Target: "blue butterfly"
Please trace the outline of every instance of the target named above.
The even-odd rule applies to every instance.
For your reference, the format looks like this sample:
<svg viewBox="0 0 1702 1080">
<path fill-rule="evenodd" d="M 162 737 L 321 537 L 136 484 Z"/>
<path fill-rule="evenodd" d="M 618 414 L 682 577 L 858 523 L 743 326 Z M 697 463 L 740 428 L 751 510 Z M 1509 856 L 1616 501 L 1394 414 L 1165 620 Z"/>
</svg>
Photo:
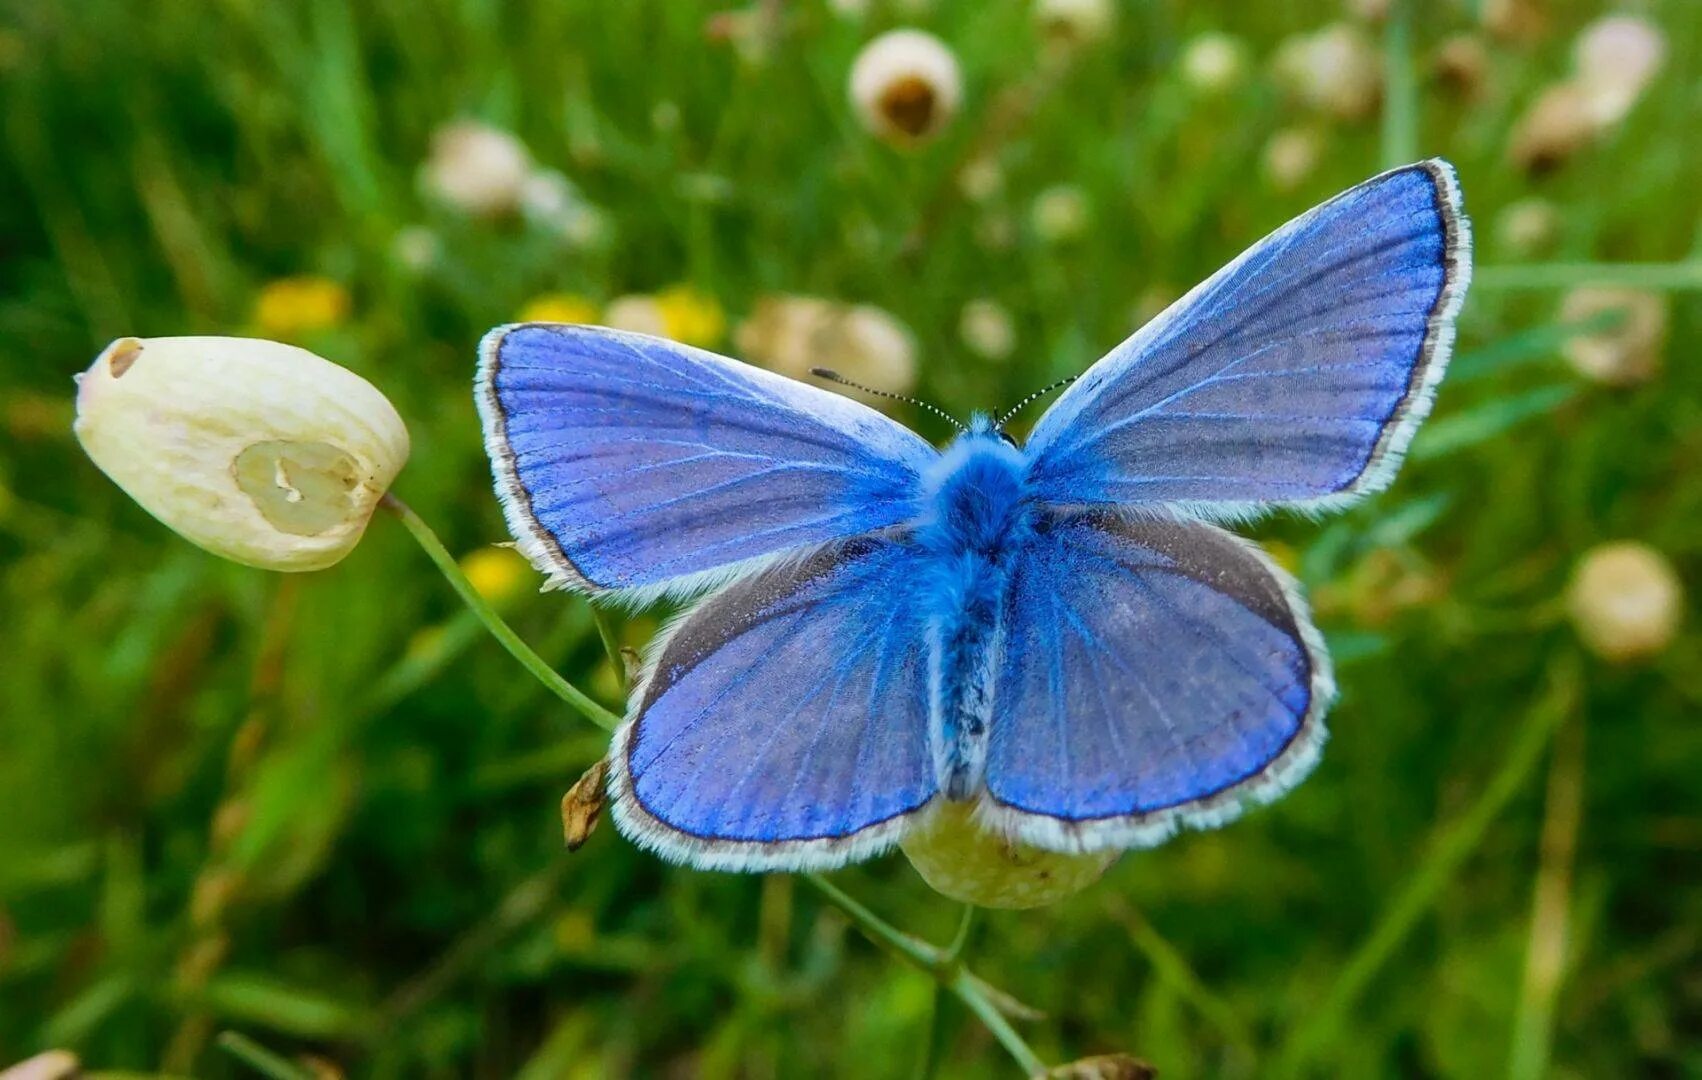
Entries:
<svg viewBox="0 0 1702 1080">
<path fill-rule="evenodd" d="M 1043 414 L 1023 447 L 979 416 L 943 452 L 883 414 L 839 395 L 691 347 L 613 329 L 549 324 L 503 326 L 485 337 L 476 391 L 499 495 L 518 546 L 555 586 L 633 602 L 705 594 L 654 645 L 609 756 L 613 819 L 633 841 L 695 867 L 740 870 L 830 868 L 889 849 L 938 800 L 969 800 L 985 827 L 1044 849 L 1077 852 L 1155 845 L 1181 826 L 1214 827 L 1294 786 L 1317 762 L 1334 685 L 1327 654 L 1293 581 L 1256 547 L 1213 524 L 1281 506 L 1317 513 L 1387 487 L 1442 378 L 1470 271 L 1470 239 L 1452 166 L 1431 159 L 1379 175 L 1289 222 L 1197 287 L 1087 371 Z"/>
</svg>

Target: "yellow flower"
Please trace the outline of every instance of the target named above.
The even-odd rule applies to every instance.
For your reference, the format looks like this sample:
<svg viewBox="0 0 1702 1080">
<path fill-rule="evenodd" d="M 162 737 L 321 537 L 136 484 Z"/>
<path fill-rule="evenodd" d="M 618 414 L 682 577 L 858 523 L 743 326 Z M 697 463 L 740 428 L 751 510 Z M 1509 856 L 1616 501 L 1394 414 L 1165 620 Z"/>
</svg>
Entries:
<svg viewBox="0 0 1702 1080">
<path fill-rule="evenodd" d="M 473 551 L 461 560 L 460 568 L 479 595 L 494 604 L 501 604 L 516 595 L 532 575 L 529 565 L 511 546 L 486 546 Z"/>
<path fill-rule="evenodd" d="M 726 319 L 723 310 L 714 298 L 687 284 L 681 284 L 663 290 L 656 294 L 655 301 L 661 316 L 665 337 L 687 344 L 705 347 L 719 343 L 726 333 Z"/>
<path fill-rule="evenodd" d="M 533 298 L 522 307 L 517 315 L 520 322 L 542 322 L 576 324 L 595 324 L 600 316 L 597 305 L 586 297 L 565 293 L 546 293 Z"/>
<path fill-rule="evenodd" d="M 278 279 L 263 286 L 256 299 L 254 317 L 257 328 L 266 335 L 285 338 L 338 326 L 347 319 L 351 305 L 349 293 L 341 284 L 325 277 L 308 275 Z"/>
<path fill-rule="evenodd" d="M 94 463 L 151 514 L 195 544 L 234 561 L 266 569 L 297 571 L 323 568 L 338 562 L 359 540 L 374 509 L 408 456 L 409 434 L 391 403 L 365 379 L 305 350 L 271 341 L 222 337 L 118 338 L 79 376 L 74 433 Z"/>
<path fill-rule="evenodd" d="M 955 900 L 988 908 L 1027 909 L 1054 903 L 1095 883 L 1119 853 L 1064 854 L 1040 850 L 986 831 L 973 820 L 973 811 L 963 803 L 944 802 L 931 812 L 929 819 L 899 842 L 902 850 L 915 869 L 934 890 Z"/>
</svg>

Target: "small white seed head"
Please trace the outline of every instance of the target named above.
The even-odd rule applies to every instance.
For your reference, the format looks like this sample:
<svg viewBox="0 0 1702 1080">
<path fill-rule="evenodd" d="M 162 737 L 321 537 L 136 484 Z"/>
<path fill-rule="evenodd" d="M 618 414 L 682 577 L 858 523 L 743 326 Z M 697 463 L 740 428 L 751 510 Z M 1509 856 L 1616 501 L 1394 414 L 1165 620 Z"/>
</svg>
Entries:
<svg viewBox="0 0 1702 1080">
<path fill-rule="evenodd" d="M 475 217 L 497 217 L 516 212 L 521 206 L 527 182 L 532 173 L 532 157 L 523 143 L 511 133 L 479 122 L 463 120 L 445 125 L 433 135 L 429 157 L 421 171 L 421 184 L 430 195 L 454 209 Z"/>
<path fill-rule="evenodd" d="M 960 313 L 959 332 L 963 343 L 973 352 L 987 360 L 1006 360 L 1014 353 L 1017 341 L 1017 330 L 1011 314 L 1004 306 L 993 300 L 980 299 L 967 302 Z"/>
<path fill-rule="evenodd" d="M 877 137 L 896 145 L 910 146 L 924 142 L 938 134 L 956 115 L 963 98 L 962 76 L 955 54 L 937 37 L 916 29 L 897 29 L 878 36 L 863 48 L 852 65 L 849 81 L 850 102 L 864 126 Z"/>
<path fill-rule="evenodd" d="M 751 361 L 792 378 L 809 379 L 811 367 L 827 367 L 852 380 L 889 393 L 904 394 L 913 388 L 917 372 L 917 347 L 913 335 L 896 317 L 874 305 L 850 305 L 809 296 L 771 295 L 758 300 L 750 316 L 739 327 L 734 338 L 740 353 Z M 862 400 L 866 395 L 847 389 L 849 394 Z M 883 406 L 884 398 L 870 403 Z"/>
<path fill-rule="evenodd" d="M 1596 331 L 1569 337 L 1562 349 L 1574 369 L 1588 379 L 1613 386 L 1632 386 L 1651 380 L 1661 368 L 1668 330 L 1667 302 L 1663 294 L 1635 289 L 1604 287 L 1580 287 L 1568 293 L 1561 303 L 1560 320 L 1574 325 L 1599 317 L 1613 319 L 1612 324 Z"/>
<path fill-rule="evenodd" d="M 1598 656 L 1617 663 L 1649 658 L 1662 652 L 1677 635 L 1682 619 L 1684 599 L 1681 581 L 1669 561 L 1658 551 L 1640 542 L 1623 541 L 1600 545 L 1586 553 L 1575 568 L 1567 596 L 1567 606 L 1574 625 L 1584 644 Z"/>
<path fill-rule="evenodd" d="M 1180 59 L 1180 73 L 1185 83 L 1193 90 L 1204 95 L 1215 95 L 1225 93 L 1240 84 L 1247 74 L 1247 48 L 1241 40 L 1229 34 L 1218 32 L 1206 32 L 1195 37 L 1185 46 Z"/>
</svg>

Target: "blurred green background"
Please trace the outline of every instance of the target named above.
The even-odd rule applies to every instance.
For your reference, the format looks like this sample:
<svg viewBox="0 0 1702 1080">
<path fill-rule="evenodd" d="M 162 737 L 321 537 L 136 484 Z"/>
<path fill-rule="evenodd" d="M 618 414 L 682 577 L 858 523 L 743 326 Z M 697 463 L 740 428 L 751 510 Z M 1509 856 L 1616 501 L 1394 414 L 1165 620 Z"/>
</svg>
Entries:
<svg viewBox="0 0 1702 1080">
<path fill-rule="evenodd" d="M 524 311 L 644 323 L 746 356 L 776 347 L 758 314 L 782 293 L 879 306 L 908 330 L 869 370 L 957 413 L 1006 405 L 1046 380 L 1081 369 L 1168 301 L 1281 221 L 1389 164 L 1438 153 L 1456 162 L 1480 243 L 1454 369 L 1397 485 L 1367 505 L 1321 523 L 1275 518 L 1252 529 L 1305 578 L 1337 659 L 1342 692 L 1323 765 L 1296 793 L 1230 827 L 1124 857 L 1098 885 L 1050 909 L 986 916 L 969 951 L 975 969 L 1045 1015 L 1016 1024 L 1048 1062 L 1128 1050 L 1174 1077 L 1702 1077 L 1702 624 L 1695 612 L 1618 664 L 1580 640 L 1564 597 L 1580 557 L 1607 540 L 1650 544 L 1697 593 L 1702 567 L 1702 68 L 1702 9 L 1691 0 L 1419 2 L 1389 18 L 1383 2 L 765 3 L 739 10 L 658 1 L 337 0 L 11 0 L 0 15 L 0 1065 L 63 1047 L 93 1071 L 258 1076 L 216 1039 L 234 1031 L 325 1076 L 914 1076 L 932 1030 L 943 1076 L 1017 1075 L 986 1030 L 923 976 L 873 948 L 800 881 L 684 872 L 631 848 L 606 824 L 578 854 L 562 852 L 556 802 L 606 741 L 542 690 L 473 623 L 396 522 L 383 517 L 338 568 L 290 578 L 225 563 L 178 540 L 98 473 L 71 438 L 72 376 L 115 335 L 248 334 L 289 339 L 365 374 L 408 419 L 414 454 L 397 485 L 531 641 L 570 678 L 613 705 L 620 693 L 585 606 L 509 562 L 469 390 L 478 335 Z M 930 142 L 898 148 L 866 130 L 846 94 L 862 46 L 895 25 L 937 33 L 962 65 L 962 105 Z M 895 855 L 833 875 L 836 882 L 898 925 L 943 942 L 959 915 Z M 1646 86 L 1580 84 L 1580 33 L 1621 7 L 1654 28 L 1604 65 Z M 634 647 L 655 629 L 654 613 L 621 622 Z M 484 162 L 453 161 L 476 120 Z M 943 423 L 903 405 L 896 414 L 939 439 Z"/>
</svg>

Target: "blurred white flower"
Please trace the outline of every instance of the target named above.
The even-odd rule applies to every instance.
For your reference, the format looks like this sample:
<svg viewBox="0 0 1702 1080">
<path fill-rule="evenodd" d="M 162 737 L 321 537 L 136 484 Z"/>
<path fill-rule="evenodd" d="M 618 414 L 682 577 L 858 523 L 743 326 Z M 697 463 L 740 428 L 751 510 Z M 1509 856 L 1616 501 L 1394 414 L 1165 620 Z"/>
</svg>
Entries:
<svg viewBox="0 0 1702 1080">
<path fill-rule="evenodd" d="M 1014 352 L 1017 339 L 1016 326 L 1008 310 L 996 301 L 981 299 L 967 302 L 961 310 L 959 321 L 959 334 L 965 346 L 981 357 L 992 360 L 1005 360 Z"/>
<path fill-rule="evenodd" d="M 430 155 L 422 170 L 421 181 L 428 193 L 448 206 L 475 217 L 496 217 L 518 210 L 526 183 L 532 172 L 532 159 L 526 147 L 514 134 L 476 121 L 464 120 L 448 124 L 433 134 Z"/>
<path fill-rule="evenodd" d="M 1043 242 L 1057 244 L 1077 239 L 1085 232 L 1090 222 L 1091 212 L 1086 195 L 1078 186 L 1071 184 L 1060 184 L 1045 189 L 1036 196 L 1031 211 L 1031 223 L 1035 233 Z"/>
<path fill-rule="evenodd" d="M 1600 317 L 1615 317 L 1615 322 L 1601 330 L 1569 337 L 1562 348 L 1571 366 L 1586 378 L 1609 385 L 1627 386 L 1649 381 L 1660 370 L 1668 329 L 1667 302 L 1661 293 L 1614 287 L 1580 287 L 1567 294 L 1561 304 L 1560 321 L 1572 325 Z"/>
<path fill-rule="evenodd" d="M 1241 40 L 1229 34 L 1218 32 L 1206 32 L 1192 39 L 1185 47 L 1180 59 L 1180 72 L 1185 83 L 1197 92 L 1210 95 L 1220 94 L 1237 86 L 1245 78 L 1247 67 L 1247 48 Z"/>
<path fill-rule="evenodd" d="M 400 266 L 413 273 L 421 273 L 435 265 L 442 256 L 442 240 L 436 233 L 426 226 L 415 225 L 402 228 L 393 236 L 391 244 L 391 255 Z"/>
<path fill-rule="evenodd" d="M 667 337 L 668 323 L 666 313 L 656 297 L 648 294 L 628 294 L 616 298 L 608 303 L 604 311 L 602 323 L 611 328 L 661 337 Z"/>
<path fill-rule="evenodd" d="M 737 329 L 734 341 L 742 357 L 795 379 L 809 380 L 811 367 L 828 367 L 849 379 L 889 393 L 902 394 L 913 388 L 916 376 L 916 344 L 909 330 L 888 312 L 871 305 L 849 305 L 810 296 L 780 295 L 759 298 L 750 316 Z"/>
<path fill-rule="evenodd" d="M 1117 856 L 1116 852 L 1069 855 L 1036 849 L 986 831 L 973 821 L 973 809 L 960 802 L 941 802 L 922 824 L 900 841 L 901 850 L 927 884 L 938 893 L 961 902 L 997 909 L 1029 909 L 1055 903 L 1095 883 Z"/>
<path fill-rule="evenodd" d="M 1658 551 L 1636 540 L 1602 544 L 1585 553 L 1575 569 L 1567 592 L 1567 607 L 1575 628 L 1585 645 L 1600 657 L 1617 662 L 1644 659 L 1661 653 L 1678 633 L 1682 620 L 1684 599 L 1682 582 L 1668 560 Z"/>
<path fill-rule="evenodd" d="M 305 350 L 271 341 L 218 336 L 115 340 L 79 378 L 74 433 L 95 464 L 156 518 L 203 548 L 247 565 L 285 571 L 314 570 L 334 564 L 356 545 L 374 508 L 409 455 L 408 432 L 392 404 L 366 380 Z"/>
<path fill-rule="evenodd" d="M 1382 86 L 1381 59 L 1378 49 L 1361 26 L 1340 21 L 1308 34 L 1293 36 L 1280 45 L 1273 59 L 1273 72 L 1279 83 L 1303 105 L 1347 121 L 1368 117 L 1379 104 Z"/>
<path fill-rule="evenodd" d="M 1109 37 L 1116 23 L 1116 9 L 1112 0 L 1035 0 L 1034 16 L 1041 35 L 1049 43 L 1068 47 L 1101 41 Z"/>
<path fill-rule="evenodd" d="M 1323 154 L 1323 139 L 1319 132 L 1310 128 L 1287 128 L 1274 133 L 1263 151 L 1263 170 L 1271 185 L 1280 192 L 1293 191 L 1302 185 L 1316 170 Z"/>
<path fill-rule="evenodd" d="M 1475 98 L 1481 95 L 1486 86 L 1491 68 L 1491 58 L 1486 44 L 1478 34 L 1462 33 L 1450 36 L 1439 45 L 1432 61 L 1435 75 L 1449 88 L 1464 97 Z"/>
<path fill-rule="evenodd" d="M 601 210 L 587 201 L 567 177 L 559 171 L 539 169 L 529 174 L 521 190 L 519 203 L 522 214 L 530 223 L 565 240 L 570 246 L 578 248 L 596 248 L 606 239 L 607 229 L 606 217 Z"/>
<path fill-rule="evenodd" d="M 1645 17 L 1629 14 L 1603 16 L 1585 27 L 1574 44 L 1573 59 L 1575 73 L 1588 101 L 1592 117 L 1599 126 L 1611 126 L 1623 119 L 1662 66 L 1666 52 L 1666 40 L 1660 28 Z"/>
<path fill-rule="evenodd" d="M 1478 7 L 1480 24 L 1490 33 L 1503 40 L 1519 43 L 1529 43 L 1540 37 L 1546 28 L 1547 17 L 1542 8 L 1542 0 L 1480 0 Z"/>
<path fill-rule="evenodd" d="M 988 203 L 1002 192 L 1004 184 L 1003 170 L 995 157 L 975 157 L 965 164 L 958 174 L 958 185 L 965 198 L 977 203 Z"/>
<path fill-rule="evenodd" d="M 1509 204 L 1495 218 L 1494 234 L 1497 246 L 1513 256 L 1527 258 L 1542 254 L 1552 247 L 1559 233 L 1560 221 L 1559 211 L 1552 202 L 1539 196 L 1530 196 Z"/>
<path fill-rule="evenodd" d="M 920 30 L 900 29 L 884 33 L 867 44 L 858 55 L 849 74 L 849 94 L 853 106 L 864 126 L 879 138 L 900 145 L 911 145 L 930 139 L 952 120 L 960 107 L 963 90 L 961 73 L 954 53 L 938 38 Z"/>
<path fill-rule="evenodd" d="M 1594 140 L 1599 130 L 1588 91 L 1576 80 L 1551 84 L 1532 103 L 1512 129 L 1508 155 L 1516 165 L 1530 173 L 1548 172 L 1562 165 Z"/>
</svg>

